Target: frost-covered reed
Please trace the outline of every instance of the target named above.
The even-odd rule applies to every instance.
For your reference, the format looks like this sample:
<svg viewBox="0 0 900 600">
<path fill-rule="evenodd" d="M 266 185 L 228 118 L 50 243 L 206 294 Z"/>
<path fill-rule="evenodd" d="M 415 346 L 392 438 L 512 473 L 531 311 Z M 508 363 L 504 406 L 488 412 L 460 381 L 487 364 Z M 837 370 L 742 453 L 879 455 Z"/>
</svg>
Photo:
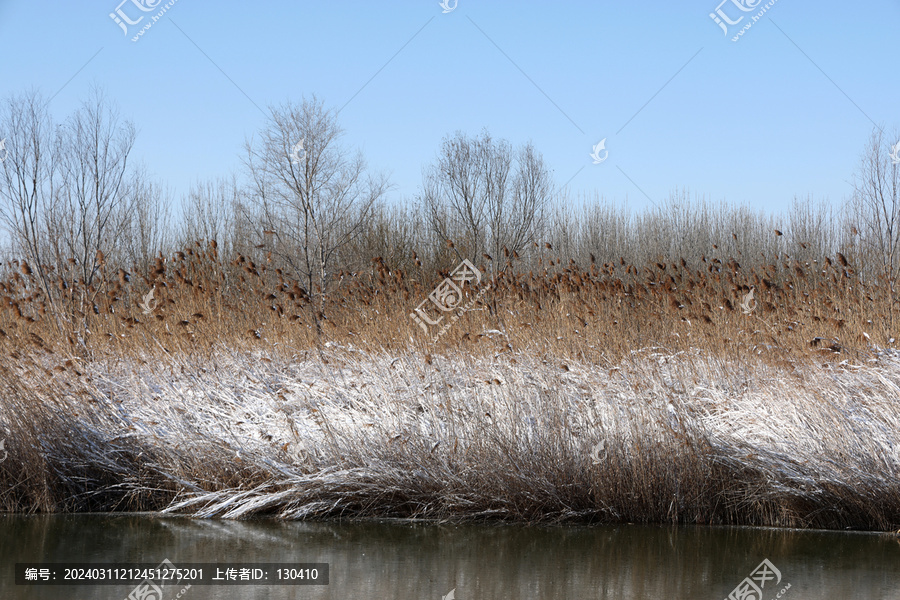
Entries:
<svg viewBox="0 0 900 600">
<path fill-rule="evenodd" d="M 900 360 L 888 352 L 865 364 L 741 361 L 694 352 L 673 354 L 647 348 L 611 367 L 510 353 L 488 356 L 367 353 L 333 344 L 321 353 L 310 352 L 289 358 L 273 353 L 217 352 L 204 358 L 172 357 L 165 361 L 95 359 L 49 374 L 39 362 L 24 360 L 0 367 L 0 436 L 9 455 L 0 465 L 0 511 L 160 510 L 204 517 L 239 518 L 262 514 L 291 519 L 334 517 L 398 517 L 449 520 L 484 519 L 530 522 L 647 522 L 720 523 L 887 530 L 900 528 Z"/>
</svg>

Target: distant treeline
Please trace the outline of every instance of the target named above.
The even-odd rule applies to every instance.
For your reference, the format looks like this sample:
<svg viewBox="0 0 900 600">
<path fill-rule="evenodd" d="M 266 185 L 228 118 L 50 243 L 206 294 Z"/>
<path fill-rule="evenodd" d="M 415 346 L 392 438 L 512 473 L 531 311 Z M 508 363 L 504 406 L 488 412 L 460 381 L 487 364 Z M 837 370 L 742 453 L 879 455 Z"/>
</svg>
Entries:
<svg viewBox="0 0 900 600">
<path fill-rule="evenodd" d="M 484 131 L 474 136 L 461 132 L 447 135 L 431 164 L 426 164 L 419 193 L 402 201 L 389 198 L 390 181 L 368 169 L 362 155 L 343 146 L 336 115 L 315 98 L 273 107 L 267 124 L 243 146 L 243 169 L 228 176 L 195 184 L 178 202 L 131 157 L 136 135 L 135 125 L 122 117 L 99 89 L 82 106 L 58 124 L 47 110 L 47 101 L 36 92 L 8 96 L 0 109 L 0 139 L 4 139 L 6 156 L 0 165 L 0 216 L 8 234 L 4 268 L 14 259 L 26 260 L 52 296 L 47 273 L 67 271 L 88 286 L 102 273 L 122 269 L 147 276 L 159 258 L 166 260 L 193 243 L 215 241 L 222 257 L 244 256 L 296 279 L 307 296 L 322 299 L 343 275 L 371 269 L 374 263 L 435 280 L 465 257 L 494 277 L 501 272 L 556 272 L 574 265 L 615 263 L 641 265 L 660 260 L 683 260 L 694 269 L 708 256 L 730 257 L 751 269 L 779 260 L 796 260 L 805 266 L 841 252 L 865 280 L 895 281 L 900 264 L 900 177 L 884 133 L 876 128 L 858 166 L 847 171 L 854 176 L 854 194 L 836 205 L 801 198 L 779 215 L 690 197 L 686 191 L 674 191 L 666 201 L 637 213 L 603 200 L 599 191 L 592 197 L 573 197 L 555 184 L 539 151 L 529 143 L 516 148 Z"/>
</svg>

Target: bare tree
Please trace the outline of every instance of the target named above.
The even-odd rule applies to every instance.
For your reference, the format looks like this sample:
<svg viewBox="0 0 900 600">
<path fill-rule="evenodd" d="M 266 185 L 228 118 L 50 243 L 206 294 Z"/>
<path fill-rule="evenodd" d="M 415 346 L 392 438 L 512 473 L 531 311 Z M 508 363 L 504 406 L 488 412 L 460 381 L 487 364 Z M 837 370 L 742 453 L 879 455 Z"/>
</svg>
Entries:
<svg viewBox="0 0 900 600">
<path fill-rule="evenodd" d="M 495 220 L 493 253 L 497 256 L 502 248 L 507 248 L 508 252 L 522 253 L 537 237 L 546 225 L 546 212 L 552 192 L 552 179 L 542 157 L 534 148 L 532 144 L 528 143 L 520 149 L 517 162 L 518 167 L 512 182 L 511 203 L 499 211 L 503 217 Z"/>
<path fill-rule="evenodd" d="M 57 193 L 58 175 L 53 155 L 54 151 L 53 121 L 46 109 L 46 102 L 37 91 L 32 91 L 16 96 L 12 95 L 7 98 L 0 113 L 0 138 L 4 145 L 0 167 L 0 217 L 9 231 L 12 250 L 27 258 L 36 274 L 48 299 L 53 302 L 48 276 L 49 256 L 47 252 L 47 231 L 45 225 L 45 213 Z"/>
<path fill-rule="evenodd" d="M 56 128 L 53 158 L 59 182 L 43 211 L 46 246 L 59 277 L 69 281 L 70 294 L 66 297 L 65 305 L 57 306 L 58 317 L 63 313 L 74 339 L 82 340 L 81 335 L 88 332 L 85 316 L 92 306 L 97 311 L 94 301 L 103 283 L 102 274 L 108 255 L 120 261 L 124 258 L 123 243 L 133 216 L 136 195 L 135 178 L 130 175 L 128 159 L 135 140 L 135 129 L 131 123 L 120 119 L 117 112 L 96 87 L 91 96 L 61 125 Z"/>
<path fill-rule="evenodd" d="M 372 260 L 381 257 L 391 269 L 398 268 L 408 271 L 419 268 L 426 256 L 419 256 L 416 251 L 420 228 L 416 222 L 412 207 L 380 204 L 374 208 L 363 230 L 352 245 L 348 246 L 340 259 L 341 268 L 358 271 L 372 265 Z"/>
<path fill-rule="evenodd" d="M 388 185 L 384 177 L 368 175 L 362 153 L 351 154 L 338 143 L 342 132 L 334 114 L 314 97 L 297 104 L 288 103 L 273 109 L 271 116 L 257 139 L 246 142 L 246 166 L 252 181 L 252 195 L 250 199 L 262 216 L 263 239 L 277 258 L 306 284 L 306 293 L 317 300 L 317 311 L 314 315 L 318 330 L 330 281 L 330 271 L 341 249 L 358 236 L 374 205 L 387 191 Z"/>
<path fill-rule="evenodd" d="M 891 159 L 890 142 L 886 140 L 883 130 L 876 127 L 872 133 L 862 155 L 855 179 L 851 207 L 859 232 L 859 244 L 864 255 L 875 261 L 877 273 L 888 285 L 890 308 L 889 326 L 893 329 L 893 317 L 897 279 L 900 272 L 900 164 Z M 893 138 L 900 145 L 900 134 L 895 132 Z M 894 146 L 895 156 L 900 149 Z"/>
<path fill-rule="evenodd" d="M 842 251 L 839 242 L 839 231 L 840 221 L 836 219 L 831 205 L 827 202 L 816 201 L 810 196 L 803 199 L 795 197 L 788 214 L 789 231 L 787 236 L 791 244 L 785 248 L 792 248 L 789 254 L 801 262 L 808 262 L 824 256 L 831 256 L 838 251 Z"/>
<path fill-rule="evenodd" d="M 126 224 L 127 230 L 118 245 L 113 250 L 119 264 L 138 268 L 145 272 L 149 270 L 151 262 L 159 253 L 168 251 L 174 240 L 168 226 L 171 218 L 169 192 L 151 179 L 144 169 L 134 171 L 131 175 L 130 189 L 133 202 L 121 203 L 120 210 L 130 209 L 131 215 L 119 215 L 114 218 Z"/>
<path fill-rule="evenodd" d="M 240 243 L 236 236 L 237 217 L 240 212 L 241 202 L 241 192 L 235 176 L 223 177 L 194 184 L 183 202 L 184 212 L 178 241 L 182 245 L 199 240 L 215 241 L 227 256 L 235 251 Z"/>
<path fill-rule="evenodd" d="M 429 219 L 429 224 L 436 236 L 445 240 L 452 240 L 457 253 L 471 259 L 477 259 L 486 251 L 487 209 L 486 175 L 484 166 L 485 156 L 494 148 L 484 148 L 491 140 L 471 139 L 460 131 L 453 136 L 444 140 L 436 163 L 424 171 L 422 201 Z M 509 153 L 508 144 L 502 141 L 496 151 L 503 156 L 494 162 L 501 164 Z M 494 173 L 494 178 L 507 178 L 509 169 L 508 160 L 504 171 Z"/>
<path fill-rule="evenodd" d="M 122 122 L 98 89 L 62 124 L 56 126 L 46 109 L 46 102 L 35 92 L 8 98 L 0 116 L 0 139 L 4 139 L 9 152 L 0 165 L 0 216 L 10 231 L 14 249 L 29 260 L 49 301 L 58 326 L 65 321 L 73 331 L 76 327 L 76 317 L 82 316 L 99 289 L 95 281 L 108 255 L 113 255 L 119 250 L 133 216 L 137 180 L 129 176 L 128 159 L 135 137 L 134 128 L 129 122 Z M 56 277 L 83 281 L 80 297 L 71 296 L 65 307 L 47 274 L 56 269 Z"/>
<path fill-rule="evenodd" d="M 427 216 L 429 227 L 437 238 L 453 241 L 460 254 L 479 261 L 484 253 L 490 257 L 492 276 L 496 276 L 505 257 L 522 251 L 536 239 L 551 193 L 551 179 L 543 160 L 531 144 L 526 144 L 514 153 L 509 143 L 503 139 L 496 143 L 485 130 L 479 138 L 470 138 L 461 132 L 444 140 L 436 163 L 425 170 L 420 200 Z"/>
<path fill-rule="evenodd" d="M 116 110 L 105 98 L 102 92 L 95 88 L 91 98 L 83 103 L 58 130 L 58 158 L 62 184 L 48 213 L 51 236 L 55 244 L 55 257 L 59 264 L 69 258 L 76 259 L 83 282 L 90 288 L 102 265 L 104 254 L 113 252 L 122 236 L 127 230 L 136 198 L 138 180 L 129 176 L 128 160 L 136 137 L 135 127 L 128 121 L 122 121 Z"/>
</svg>

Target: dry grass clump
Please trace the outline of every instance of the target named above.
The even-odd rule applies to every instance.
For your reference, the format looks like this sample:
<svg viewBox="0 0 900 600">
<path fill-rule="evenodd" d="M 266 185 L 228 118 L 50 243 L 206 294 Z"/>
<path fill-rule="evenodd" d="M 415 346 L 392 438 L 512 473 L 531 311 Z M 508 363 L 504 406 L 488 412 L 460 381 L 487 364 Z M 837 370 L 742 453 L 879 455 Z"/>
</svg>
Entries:
<svg viewBox="0 0 900 600">
<path fill-rule="evenodd" d="M 155 509 L 207 517 L 239 518 L 262 513 L 287 518 L 358 516 L 526 521 L 718 523 L 893 530 L 900 526 L 900 413 L 896 410 L 900 362 L 888 354 L 869 365 L 821 366 L 796 362 L 792 371 L 755 358 L 744 363 L 712 358 L 703 352 L 669 354 L 647 349 L 611 368 L 580 361 L 545 360 L 520 353 L 478 357 L 373 354 L 334 345 L 321 353 L 285 358 L 272 353 L 219 352 L 203 359 L 180 357 L 150 366 L 127 360 L 96 360 L 84 365 L 83 376 L 60 372 L 52 382 L 8 368 L 2 371 L 2 426 L 10 456 L 0 467 L 0 508 L 7 510 Z"/>
</svg>

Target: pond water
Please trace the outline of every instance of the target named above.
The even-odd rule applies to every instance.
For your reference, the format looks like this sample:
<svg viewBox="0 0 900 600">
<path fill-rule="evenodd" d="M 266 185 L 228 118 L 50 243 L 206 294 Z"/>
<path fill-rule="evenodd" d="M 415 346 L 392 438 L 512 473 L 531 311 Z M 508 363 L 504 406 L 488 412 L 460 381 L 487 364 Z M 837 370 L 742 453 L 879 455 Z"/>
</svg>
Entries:
<svg viewBox="0 0 900 600">
<path fill-rule="evenodd" d="M 881 534 L 714 527 L 683 527 L 628 525 L 580 527 L 533 527 L 498 525 L 449 525 L 396 522 L 310 522 L 196 520 L 132 514 L 128 515 L 62 515 L 40 516 L 0 515 L 0 597 L 4 599 L 127 599 L 136 587 L 134 583 L 107 585 L 15 585 L 15 563 L 144 563 L 154 567 L 167 559 L 176 566 L 192 563 L 328 563 L 329 585 L 168 585 L 162 588 L 162 600 L 247 599 L 383 599 L 398 598 L 443 600 L 496 599 L 723 599 L 749 578 L 754 585 L 763 584 L 761 599 L 900 599 L 900 537 Z"/>
</svg>

